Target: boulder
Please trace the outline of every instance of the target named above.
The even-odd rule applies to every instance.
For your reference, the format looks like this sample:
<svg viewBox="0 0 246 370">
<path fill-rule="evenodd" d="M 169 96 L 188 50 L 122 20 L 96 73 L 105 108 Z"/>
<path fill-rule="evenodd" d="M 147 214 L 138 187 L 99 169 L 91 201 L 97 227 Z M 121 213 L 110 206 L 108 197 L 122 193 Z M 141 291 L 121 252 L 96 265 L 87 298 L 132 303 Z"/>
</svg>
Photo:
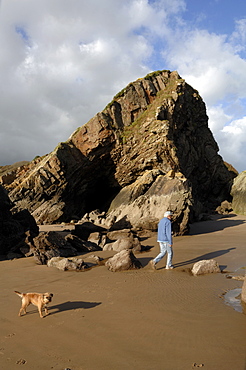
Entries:
<svg viewBox="0 0 246 370">
<path fill-rule="evenodd" d="M 196 275 L 201 275 L 213 273 L 220 273 L 221 271 L 219 265 L 214 259 L 209 259 L 211 260 L 202 260 L 194 264 L 191 271 L 193 275 L 198 276 Z"/>
<path fill-rule="evenodd" d="M 96 233 L 91 233 L 89 237 L 88 238 L 88 242 L 91 242 L 95 244 L 99 247 L 102 248 L 106 245 L 107 241 L 107 235 L 105 234 L 103 234 L 99 232 L 94 232 Z"/>
<path fill-rule="evenodd" d="M 60 270 L 65 271 L 79 271 L 84 270 L 89 267 L 84 263 L 84 262 L 82 259 L 76 258 L 71 259 L 59 257 L 54 257 L 50 259 L 49 259 L 47 263 L 47 266 L 50 267 L 54 267 Z"/>
<path fill-rule="evenodd" d="M 188 181 L 178 173 L 177 177 L 173 172 L 173 176 L 161 174 L 157 171 L 148 171 L 148 173 L 139 178 L 138 181 L 141 185 L 145 183 L 145 179 L 148 179 L 148 186 L 142 187 L 135 183 L 128 186 L 124 187 L 114 199 L 111 204 L 109 210 L 110 215 L 115 217 L 115 224 L 123 219 L 128 221 L 132 228 L 139 230 L 149 228 L 149 230 L 157 230 L 157 226 L 159 221 L 163 216 L 165 209 L 170 209 L 174 212 L 173 223 L 173 229 L 174 235 L 182 235 L 188 233 L 189 229 L 190 212 L 196 210 L 198 216 L 199 210 L 194 207 L 192 194 L 192 190 Z M 141 192 L 141 188 L 146 191 Z"/>
<path fill-rule="evenodd" d="M 122 250 L 109 259 L 108 260 L 105 264 L 105 265 L 110 271 L 114 272 L 126 270 L 138 269 L 142 267 L 142 265 L 140 261 L 136 258 L 131 250 Z"/>
<path fill-rule="evenodd" d="M 220 206 L 217 207 L 216 210 L 217 213 L 222 215 L 226 215 L 233 211 L 232 204 L 231 202 L 227 201 L 223 201 Z"/>
<path fill-rule="evenodd" d="M 243 171 L 234 179 L 232 188 L 231 189 L 231 194 L 233 198 L 232 201 L 232 206 L 233 210 L 236 214 L 245 215 L 246 215 L 246 171 Z"/>
<path fill-rule="evenodd" d="M 140 252 L 141 250 L 141 244 L 138 237 L 130 230 L 119 230 L 121 231 L 117 231 L 109 232 L 107 235 L 109 239 L 116 240 L 112 243 L 109 243 L 104 246 L 102 250 L 111 250 L 118 251 L 118 252 L 126 249 L 130 249 L 134 251 L 135 252 Z"/>
<path fill-rule="evenodd" d="M 93 260 L 97 265 L 99 265 L 103 264 L 103 258 L 100 257 L 96 255 L 90 255 L 89 258 Z"/>
</svg>

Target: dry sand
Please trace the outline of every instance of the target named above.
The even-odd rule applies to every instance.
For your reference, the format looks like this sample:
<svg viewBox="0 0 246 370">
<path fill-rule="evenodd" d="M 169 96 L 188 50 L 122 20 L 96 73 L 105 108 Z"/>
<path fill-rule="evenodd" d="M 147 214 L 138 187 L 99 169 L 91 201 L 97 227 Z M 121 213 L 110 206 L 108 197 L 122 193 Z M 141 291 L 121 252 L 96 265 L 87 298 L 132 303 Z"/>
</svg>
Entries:
<svg viewBox="0 0 246 370">
<path fill-rule="evenodd" d="M 0 262 L 1 305 L 0 310 L 0 369 L 46 370 L 50 369 L 59 370 L 69 369 L 76 370 L 128 370 L 186 370 L 200 367 L 206 370 L 246 370 L 246 315 L 238 312 L 224 303 L 223 293 L 229 290 L 242 287 L 242 281 L 226 278 L 226 273 L 194 277 L 189 274 L 188 270 L 197 260 L 215 258 L 224 271 L 232 273 L 246 265 L 246 217 L 230 215 L 209 221 L 199 223 L 192 225 L 192 235 L 174 238 L 174 270 L 164 270 L 165 260 L 160 261 L 157 272 L 150 270 L 147 264 L 158 252 L 159 248 L 155 237 L 147 239 L 142 243 L 154 247 L 147 252 L 136 255 L 145 267 L 141 270 L 115 273 L 109 272 L 105 266 L 99 266 L 85 272 L 63 272 L 53 268 L 35 265 L 32 258 Z M 28 315 L 17 317 L 21 301 L 13 290 L 43 292 L 50 291 L 55 295 L 50 307 L 50 315 L 40 320 L 36 307 L 28 306 Z M 110 256 L 114 252 L 98 252 L 100 256 Z M 90 261 L 87 254 L 84 261 Z"/>
</svg>

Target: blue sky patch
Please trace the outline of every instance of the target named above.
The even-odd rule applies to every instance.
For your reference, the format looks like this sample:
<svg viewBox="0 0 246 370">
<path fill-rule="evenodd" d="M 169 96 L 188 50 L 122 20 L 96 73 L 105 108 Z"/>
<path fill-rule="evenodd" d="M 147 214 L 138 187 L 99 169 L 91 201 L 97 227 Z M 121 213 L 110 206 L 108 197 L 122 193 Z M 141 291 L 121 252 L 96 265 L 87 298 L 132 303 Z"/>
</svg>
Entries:
<svg viewBox="0 0 246 370">
<path fill-rule="evenodd" d="M 15 29 L 16 33 L 20 35 L 22 39 L 25 43 L 26 44 L 29 46 L 30 46 L 30 38 L 27 32 L 24 27 L 20 26 L 16 26 Z"/>
</svg>

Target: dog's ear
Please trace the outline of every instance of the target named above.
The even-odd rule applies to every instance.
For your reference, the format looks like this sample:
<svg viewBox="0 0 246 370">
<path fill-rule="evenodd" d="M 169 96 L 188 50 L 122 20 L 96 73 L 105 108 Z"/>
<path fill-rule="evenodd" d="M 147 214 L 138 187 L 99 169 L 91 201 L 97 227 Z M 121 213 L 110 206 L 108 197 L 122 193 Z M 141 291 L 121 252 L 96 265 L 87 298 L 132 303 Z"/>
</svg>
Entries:
<svg viewBox="0 0 246 370">
<path fill-rule="evenodd" d="M 50 293 L 50 296 L 53 297 L 53 293 Z"/>
</svg>

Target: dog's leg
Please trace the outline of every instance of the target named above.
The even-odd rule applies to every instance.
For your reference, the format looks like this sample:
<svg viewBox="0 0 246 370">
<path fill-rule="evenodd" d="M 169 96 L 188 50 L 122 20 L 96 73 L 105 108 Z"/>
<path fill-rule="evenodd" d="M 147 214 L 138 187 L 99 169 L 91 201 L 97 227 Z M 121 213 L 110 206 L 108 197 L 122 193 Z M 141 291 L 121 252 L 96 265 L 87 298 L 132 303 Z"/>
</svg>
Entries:
<svg viewBox="0 0 246 370">
<path fill-rule="evenodd" d="M 23 314 L 26 314 L 26 309 L 27 305 L 24 303 L 23 303 L 19 312 L 18 316 L 21 316 L 21 313 L 23 310 Z"/>
<path fill-rule="evenodd" d="M 43 318 L 44 317 L 42 313 L 42 304 L 40 304 L 38 305 L 38 309 L 40 317 L 41 318 Z"/>
<path fill-rule="evenodd" d="M 46 305 L 44 305 L 45 315 L 47 316 L 49 314 L 48 309 Z"/>
</svg>

